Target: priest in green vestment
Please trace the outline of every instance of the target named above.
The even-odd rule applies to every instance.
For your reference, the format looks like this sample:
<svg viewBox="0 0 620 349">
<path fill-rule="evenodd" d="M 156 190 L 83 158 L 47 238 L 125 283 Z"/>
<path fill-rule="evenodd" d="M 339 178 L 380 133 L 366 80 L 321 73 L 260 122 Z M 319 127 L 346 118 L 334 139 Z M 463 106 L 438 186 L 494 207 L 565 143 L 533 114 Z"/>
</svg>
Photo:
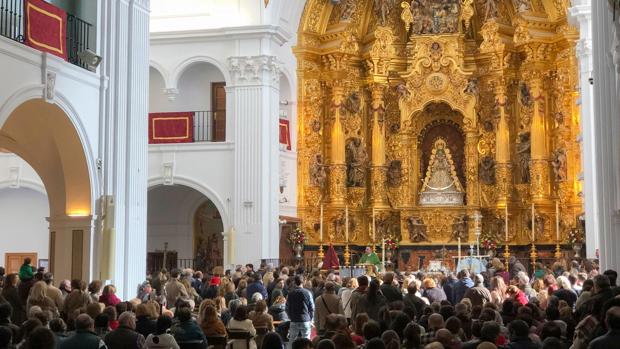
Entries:
<svg viewBox="0 0 620 349">
<path fill-rule="evenodd" d="M 380 267 L 381 263 L 380 259 L 379 258 L 376 253 L 372 252 L 372 251 L 371 247 L 366 247 L 365 252 L 362 256 L 359 262 L 361 264 L 370 264 L 374 265 L 378 268 Z"/>
</svg>

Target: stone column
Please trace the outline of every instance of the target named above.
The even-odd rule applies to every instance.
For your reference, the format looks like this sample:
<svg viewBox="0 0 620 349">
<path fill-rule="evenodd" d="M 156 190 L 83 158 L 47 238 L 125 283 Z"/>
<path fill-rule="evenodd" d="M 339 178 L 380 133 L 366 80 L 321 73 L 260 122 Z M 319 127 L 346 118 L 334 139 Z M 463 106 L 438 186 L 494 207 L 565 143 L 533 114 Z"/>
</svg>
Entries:
<svg viewBox="0 0 620 349">
<path fill-rule="evenodd" d="M 500 85 L 496 87 L 496 101 L 499 107 L 500 114 L 500 118 L 497 129 L 496 140 L 496 178 L 498 189 L 497 206 L 505 207 L 510 199 L 510 195 L 512 188 L 512 168 L 510 150 L 510 129 L 505 108 L 507 99 L 505 87 L 501 81 Z"/>
<path fill-rule="evenodd" d="M 548 201 L 549 197 L 550 185 L 549 160 L 546 141 L 546 128 L 545 124 L 544 111 L 541 112 L 541 102 L 544 98 L 542 90 L 542 82 L 540 77 L 535 77 L 530 81 L 531 85 L 531 91 L 534 101 L 533 114 L 531 124 L 531 160 L 530 164 L 531 192 L 532 200 L 537 203 L 544 203 Z"/>
<path fill-rule="evenodd" d="M 113 246 L 114 271 L 108 275 L 117 288 L 117 292 L 122 299 L 134 298 L 137 285 L 144 281 L 146 266 L 146 216 L 148 161 L 148 97 L 149 79 L 149 0 L 121 0 L 117 1 L 103 0 L 100 3 L 100 26 L 98 30 L 102 42 L 100 53 L 103 58 L 99 71 L 102 81 L 109 81 L 101 89 L 102 110 L 100 124 L 101 147 L 99 151 L 99 157 L 102 161 L 101 170 L 103 186 L 101 202 L 107 197 L 112 197 L 114 202 L 114 219 L 111 223 L 115 232 Z M 94 262 L 94 273 L 99 279 L 100 273 L 99 262 Z M 98 236 L 96 241 L 101 241 L 102 232 L 97 232 Z"/>
<path fill-rule="evenodd" d="M 92 277 L 90 268 L 93 252 L 91 248 L 91 244 L 93 233 L 93 216 L 76 217 L 66 216 L 60 217 L 48 217 L 50 235 L 49 254 L 49 269 L 54 275 L 56 280 L 70 280 L 75 279 L 90 280 Z"/>
<path fill-rule="evenodd" d="M 228 263 L 259 263 L 261 259 L 279 258 L 279 236 L 278 222 L 279 214 L 278 193 L 279 153 L 278 134 L 280 64 L 275 56 L 262 55 L 249 57 L 229 57 L 228 62 L 233 82 L 229 87 L 231 100 L 232 114 L 235 118 L 234 127 L 235 150 L 234 161 L 234 194 L 233 203 L 235 236 L 233 257 Z"/>
<path fill-rule="evenodd" d="M 386 200 L 386 169 L 385 140 L 385 126 L 382 130 L 379 123 L 379 114 L 384 108 L 384 85 L 376 85 L 371 85 L 372 99 L 371 105 L 372 115 L 372 141 L 371 186 L 371 201 L 374 207 L 387 207 Z"/>
<path fill-rule="evenodd" d="M 331 138 L 330 194 L 332 205 L 344 205 L 346 193 L 346 174 L 345 151 L 345 141 L 340 116 L 340 110 L 344 97 L 344 91 L 343 86 L 333 85 L 333 95 L 332 99 L 335 110 L 335 119 L 332 127 Z"/>
<path fill-rule="evenodd" d="M 579 99 L 581 133 L 579 137 L 581 148 L 582 169 L 583 173 L 579 175 L 583 180 L 583 187 L 586 222 L 586 258 L 595 258 L 596 251 L 599 247 L 599 240 L 597 234 L 598 218 L 601 210 L 595 194 L 598 190 L 597 171 L 596 166 L 592 166 L 591 159 L 596 159 L 595 136 L 596 122 L 594 118 L 594 97 L 593 92 L 594 86 L 590 82 L 593 72 L 592 41 L 592 7 L 591 0 L 572 0 L 572 6 L 569 10 L 569 20 L 579 28 L 580 39 L 575 46 L 579 64 Z"/>
</svg>

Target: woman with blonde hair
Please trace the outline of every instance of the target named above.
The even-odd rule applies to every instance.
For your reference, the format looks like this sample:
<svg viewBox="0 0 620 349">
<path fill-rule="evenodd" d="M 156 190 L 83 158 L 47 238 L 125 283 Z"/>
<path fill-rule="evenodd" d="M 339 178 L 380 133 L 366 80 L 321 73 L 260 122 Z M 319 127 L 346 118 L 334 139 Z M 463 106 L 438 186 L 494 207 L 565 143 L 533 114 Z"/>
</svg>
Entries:
<svg viewBox="0 0 620 349">
<path fill-rule="evenodd" d="M 47 296 L 47 286 L 44 281 L 39 281 L 34 284 L 31 289 L 27 302 L 26 311 L 28 312 L 32 306 L 38 306 L 44 311 L 48 311 L 52 314 L 53 318 L 59 317 L 59 311 L 55 303 L 51 298 Z"/>
<path fill-rule="evenodd" d="M 490 280 L 491 302 L 500 307 L 506 298 L 507 287 L 502 276 L 497 275 Z"/>
<path fill-rule="evenodd" d="M 246 291 L 248 284 L 247 285 L 247 280 L 243 278 L 239 280 L 236 292 L 237 296 L 241 298 L 247 298 Z"/>
<path fill-rule="evenodd" d="M 217 296 L 214 300 L 215 305 L 214 305 L 220 318 L 223 322 L 226 326 L 227 325 L 232 316 L 226 305 L 226 301 L 224 297 Z"/>
<path fill-rule="evenodd" d="M 423 280 L 424 291 L 422 296 L 427 298 L 431 304 L 435 302 L 440 302 L 447 299 L 445 292 L 442 288 L 437 287 L 435 280 L 431 278 L 427 278 Z"/>
<path fill-rule="evenodd" d="M 351 307 L 351 298 L 353 291 L 359 287 L 358 282 L 356 278 L 346 278 L 345 281 L 345 287 L 343 287 L 339 290 L 338 294 L 341 299 L 343 305 L 344 313 L 345 317 L 350 321 L 352 320 L 351 317 L 352 312 Z"/>
</svg>

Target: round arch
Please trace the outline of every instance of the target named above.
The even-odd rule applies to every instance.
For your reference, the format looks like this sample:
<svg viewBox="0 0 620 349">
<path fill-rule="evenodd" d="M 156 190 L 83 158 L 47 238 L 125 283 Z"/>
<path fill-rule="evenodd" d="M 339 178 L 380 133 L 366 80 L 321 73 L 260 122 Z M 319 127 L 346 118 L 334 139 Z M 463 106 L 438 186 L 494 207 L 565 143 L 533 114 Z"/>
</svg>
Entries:
<svg viewBox="0 0 620 349">
<path fill-rule="evenodd" d="M 62 92 L 56 91 L 53 102 L 47 102 L 43 100 L 41 92 L 45 86 L 32 84 L 24 87 L 18 90 L 9 97 L 0 107 L 0 136 L 13 145 L 8 148 L 13 148 L 16 146 L 15 139 L 7 135 L 2 132 L 7 122 L 14 114 L 20 106 L 23 106 L 28 103 L 38 103 L 42 106 L 58 109 L 70 123 L 79 143 L 79 147 L 82 151 L 84 156 L 85 170 L 88 176 L 88 188 L 80 188 L 90 195 L 88 207 L 89 214 L 95 211 L 95 200 L 99 195 L 98 190 L 96 166 L 90 140 L 85 127 L 72 103 L 69 100 Z M 14 152 L 26 160 L 25 154 L 20 154 L 19 150 Z"/>
<path fill-rule="evenodd" d="M 195 56 L 187 59 L 178 64 L 175 68 L 170 80 L 170 88 L 177 88 L 179 79 L 187 68 L 194 64 L 199 63 L 207 63 L 212 65 L 217 68 L 224 77 L 227 86 L 231 84 L 231 78 L 228 70 L 224 64 L 217 60 L 211 57 L 207 56 Z"/>
<path fill-rule="evenodd" d="M 160 64 L 155 61 L 151 60 L 149 62 L 149 67 L 154 69 L 155 70 L 161 75 L 164 82 L 164 84 L 165 88 L 169 88 L 170 83 L 170 79 L 168 71 Z"/>
<path fill-rule="evenodd" d="M 192 179 L 184 177 L 174 176 L 174 185 L 181 185 L 198 191 L 212 202 L 220 213 L 225 233 L 231 228 L 231 221 L 226 207 L 227 207 L 217 193 L 210 188 Z M 148 191 L 156 187 L 164 185 L 165 182 L 163 177 L 155 177 L 148 180 Z"/>
</svg>

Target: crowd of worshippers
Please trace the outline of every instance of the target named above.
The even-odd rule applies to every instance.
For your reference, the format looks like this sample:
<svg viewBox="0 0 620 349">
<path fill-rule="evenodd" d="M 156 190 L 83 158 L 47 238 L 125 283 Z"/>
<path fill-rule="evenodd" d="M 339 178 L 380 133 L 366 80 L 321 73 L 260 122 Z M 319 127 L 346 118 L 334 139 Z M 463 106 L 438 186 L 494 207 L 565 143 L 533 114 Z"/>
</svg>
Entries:
<svg viewBox="0 0 620 349">
<path fill-rule="evenodd" d="M 337 349 L 419 349 L 579 349 L 620 348 L 620 287 L 616 286 L 617 273 L 611 269 L 600 273 L 594 264 L 572 263 L 566 267 L 555 265 L 549 270 L 540 264 L 530 278 L 519 260 L 512 259 L 507 269 L 498 259 L 493 259 L 485 273 L 472 275 L 465 269 L 454 275 L 389 271 L 374 277 L 340 278 L 336 271 L 307 271 L 302 268 L 279 267 L 263 264 L 255 270 L 252 264 L 225 271 L 219 266 L 206 275 L 199 271 L 185 270 L 157 271 L 138 287 L 137 297 L 124 302 L 115 295 L 115 287 L 96 280 L 87 284 L 82 280 L 62 281 L 55 286 L 53 275 L 43 269 L 35 270 L 27 258 L 19 273 L 6 275 L 0 267 L 0 348 L 50 349 L 153 348 L 219 348 L 242 349 Z"/>
</svg>

